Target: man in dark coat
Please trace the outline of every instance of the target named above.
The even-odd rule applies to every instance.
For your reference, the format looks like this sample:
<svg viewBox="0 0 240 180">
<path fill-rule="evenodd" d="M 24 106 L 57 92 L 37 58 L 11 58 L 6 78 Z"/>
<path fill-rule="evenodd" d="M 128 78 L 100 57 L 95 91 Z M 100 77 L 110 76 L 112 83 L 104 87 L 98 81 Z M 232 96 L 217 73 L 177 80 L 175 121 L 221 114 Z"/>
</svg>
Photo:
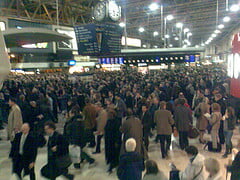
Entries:
<svg viewBox="0 0 240 180">
<path fill-rule="evenodd" d="M 49 179 L 54 180 L 59 176 L 62 175 L 66 177 L 67 179 L 72 180 L 74 179 L 74 175 L 68 174 L 68 168 L 71 164 L 72 163 L 68 161 L 67 156 L 69 153 L 68 147 L 68 143 L 64 136 L 57 132 L 55 124 L 52 122 L 46 122 L 44 126 L 45 132 L 49 135 L 48 146 L 48 164 L 44 166 L 41 170 L 41 175 Z M 62 159 L 62 162 L 59 162 L 59 159 Z"/>
<path fill-rule="evenodd" d="M 143 137 L 145 146 L 148 151 L 149 142 L 149 138 L 152 122 L 152 118 L 150 113 L 149 113 L 147 105 L 142 105 L 142 112 L 140 116 L 140 120 L 141 120 L 143 127 Z"/>
<path fill-rule="evenodd" d="M 228 166 L 227 167 L 227 171 L 230 172 L 231 172 L 231 180 L 239 180 L 240 178 L 240 170 L 239 172 L 240 166 L 240 151 L 239 151 L 236 156 L 233 162 L 232 161 L 232 165 Z"/>
<path fill-rule="evenodd" d="M 178 103 L 179 103 L 175 109 L 174 116 L 174 120 L 176 124 L 176 127 L 179 133 L 179 143 L 182 150 L 186 148 L 189 144 L 188 139 L 188 133 L 190 124 L 192 124 L 192 117 L 190 109 L 188 107 L 184 106 L 185 102 L 185 100 L 183 99 L 179 99 Z"/>
<path fill-rule="evenodd" d="M 21 173 L 24 168 L 24 176 L 29 175 L 30 175 L 30 180 L 35 180 L 35 174 L 34 170 L 35 162 L 37 154 L 37 148 L 35 139 L 33 135 L 29 133 L 30 129 L 30 125 L 26 123 L 22 125 L 21 133 L 17 133 L 12 143 L 12 145 L 9 157 L 12 158 L 13 166 L 13 173 L 16 173 L 20 179 L 22 178 Z"/>
</svg>

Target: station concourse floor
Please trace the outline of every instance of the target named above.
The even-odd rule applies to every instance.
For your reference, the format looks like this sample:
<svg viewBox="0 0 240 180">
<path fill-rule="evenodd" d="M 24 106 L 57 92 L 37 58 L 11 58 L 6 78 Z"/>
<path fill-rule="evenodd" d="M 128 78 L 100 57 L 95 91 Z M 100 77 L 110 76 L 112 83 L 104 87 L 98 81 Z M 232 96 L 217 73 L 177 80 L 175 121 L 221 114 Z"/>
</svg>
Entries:
<svg viewBox="0 0 240 180">
<path fill-rule="evenodd" d="M 108 167 L 105 162 L 104 147 L 104 143 L 102 140 L 102 150 L 101 154 L 93 155 L 91 153 L 95 150 L 89 148 L 88 151 L 91 156 L 96 159 L 96 165 L 91 167 L 86 163 L 81 164 L 81 169 L 75 170 L 72 165 L 69 169 L 71 173 L 75 175 L 75 180 L 117 180 L 116 172 L 115 168 L 113 172 L 110 176 L 107 172 Z M 154 138 L 150 139 L 149 154 L 149 159 L 155 160 L 158 164 L 160 170 L 164 172 L 164 173 L 168 178 L 170 169 L 168 164 L 172 162 L 177 166 L 178 169 L 183 170 L 187 165 L 189 161 L 186 155 L 183 151 L 174 148 L 170 153 L 170 158 L 166 160 L 161 159 L 160 146 L 161 145 L 154 142 Z M 10 142 L 6 140 L 6 129 L 0 131 L 0 137 L 4 139 L 0 143 L 0 180 L 17 180 L 11 173 L 11 169 L 12 165 L 11 161 L 8 157 L 9 152 L 10 148 Z M 223 175 L 224 179 L 226 179 L 226 171 L 224 165 L 228 163 L 228 159 L 231 159 L 231 154 L 227 159 L 222 159 L 221 155 L 222 156 L 224 152 L 224 148 L 221 153 L 214 153 L 203 150 L 204 145 L 198 143 L 198 139 L 190 139 L 190 145 L 196 145 L 201 153 L 206 157 L 212 157 L 218 159 L 221 165 L 221 171 Z M 36 179 L 39 180 L 47 180 L 40 175 L 40 170 L 47 162 L 47 147 L 42 147 L 44 148 L 39 149 L 35 167 Z M 234 132 L 233 141 L 233 145 L 236 146 L 238 141 L 240 138 L 238 127 Z M 57 126 L 60 133 L 62 131 L 63 123 L 59 122 Z M 56 179 L 59 180 L 64 180 L 64 177 L 61 176 Z M 205 139 L 210 139 L 209 135 L 205 135 Z M 230 179 L 230 173 L 227 178 Z"/>
</svg>

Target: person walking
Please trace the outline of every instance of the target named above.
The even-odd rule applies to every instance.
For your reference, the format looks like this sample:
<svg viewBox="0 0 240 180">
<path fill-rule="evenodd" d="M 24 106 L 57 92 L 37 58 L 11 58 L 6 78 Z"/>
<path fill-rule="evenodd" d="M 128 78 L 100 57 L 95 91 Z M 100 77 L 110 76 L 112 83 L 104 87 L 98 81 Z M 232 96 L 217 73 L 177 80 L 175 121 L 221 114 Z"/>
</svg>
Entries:
<svg viewBox="0 0 240 180">
<path fill-rule="evenodd" d="M 166 110 L 166 103 L 165 101 L 161 101 L 160 104 L 160 110 L 157 110 L 155 113 L 154 117 L 154 121 L 156 124 L 156 126 L 158 138 L 160 141 L 161 150 L 162 156 L 163 159 L 168 156 L 168 152 L 170 149 L 171 140 L 172 128 L 173 124 L 174 126 L 174 121 L 172 117 L 172 115 L 170 111 Z"/>
<path fill-rule="evenodd" d="M 11 107 L 10 112 L 8 118 L 8 140 L 10 140 L 12 142 L 14 139 L 15 134 L 19 132 L 20 132 L 22 124 L 23 124 L 21 109 L 19 107 L 16 103 L 16 99 L 14 98 L 10 98 L 9 101 L 9 106 Z"/>
<path fill-rule="evenodd" d="M 16 134 L 14 140 L 12 141 L 12 145 L 9 156 L 12 160 L 13 165 L 13 169 L 12 172 L 17 174 L 17 176 L 21 179 L 23 178 L 22 177 L 21 173 L 23 169 L 24 170 L 24 174 L 23 176 L 30 175 L 30 180 L 34 180 L 36 179 L 34 169 L 37 153 L 37 144 L 36 140 L 32 134 L 30 132 L 30 127 L 28 123 L 24 123 L 21 128 L 21 132 Z"/>
<path fill-rule="evenodd" d="M 182 150 L 186 148 L 189 144 L 188 138 L 188 134 L 189 128 L 192 123 L 192 117 L 190 109 L 185 106 L 185 100 L 183 99 L 179 99 L 177 107 L 175 109 L 174 115 L 174 119 L 176 126 L 177 129 L 179 133 L 179 141 L 180 147 Z"/>
<path fill-rule="evenodd" d="M 52 180 L 55 180 L 58 176 L 62 175 L 66 177 L 67 179 L 72 180 L 74 179 L 74 175 L 68 173 L 68 168 L 71 164 L 71 161 L 69 155 L 68 143 L 64 136 L 56 131 L 56 127 L 54 123 L 52 122 L 46 122 L 44 126 L 44 129 L 49 138 L 47 146 L 48 146 L 48 163 L 41 170 L 41 172 L 42 176 Z"/>
<path fill-rule="evenodd" d="M 223 116 L 224 128 L 224 132 L 225 142 L 226 150 L 223 156 L 221 157 L 226 158 L 227 158 L 228 154 L 231 154 L 233 146 L 232 145 L 232 141 L 231 141 L 233 134 L 233 130 L 235 129 L 236 121 L 235 113 L 233 108 L 231 107 L 227 107 L 225 115 Z"/>
</svg>

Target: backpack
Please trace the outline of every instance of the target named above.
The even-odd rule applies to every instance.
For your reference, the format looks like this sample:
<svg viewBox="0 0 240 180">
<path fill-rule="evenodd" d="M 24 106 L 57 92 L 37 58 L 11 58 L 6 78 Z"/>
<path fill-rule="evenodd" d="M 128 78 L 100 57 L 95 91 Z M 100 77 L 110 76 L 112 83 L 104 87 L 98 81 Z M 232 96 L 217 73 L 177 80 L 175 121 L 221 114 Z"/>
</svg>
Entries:
<svg viewBox="0 0 240 180">
<path fill-rule="evenodd" d="M 208 141 L 205 145 L 204 148 L 205 151 L 206 149 L 211 152 L 221 152 L 222 148 L 220 143 L 217 143 L 217 149 L 214 149 L 212 143 L 212 141 Z"/>
</svg>

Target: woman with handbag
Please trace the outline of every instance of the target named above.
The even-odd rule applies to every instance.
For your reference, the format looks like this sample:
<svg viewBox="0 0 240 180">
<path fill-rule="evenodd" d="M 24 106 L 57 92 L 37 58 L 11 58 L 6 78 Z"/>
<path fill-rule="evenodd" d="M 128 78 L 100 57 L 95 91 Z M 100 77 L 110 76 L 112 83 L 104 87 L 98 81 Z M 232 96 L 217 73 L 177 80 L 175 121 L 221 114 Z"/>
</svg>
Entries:
<svg viewBox="0 0 240 180">
<path fill-rule="evenodd" d="M 232 148 L 232 144 L 231 140 L 233 135 L 233 131 L 235 127 L 236 121 L 234 110 L 232 107 L 228 107 L 226 110 L 226 112 L 224 116 L 223 115 L 224 128 L 224 132 L 225 142 L 226 150 L 223 156 L 221 157 L 226 158 L 227 158 L 228 154 L 231 154 Z"/>
<path fill-rule="evenodd" d="M 212 145 L 213 149 L 217 149 L 218 145 L 217 147 L 218 139 L 218 131 L 220 127 L 220 122 L 222 118 L 221 111 L 220 113 L 221 109 L 221 108 L 219 104 L 218 103 L 214 103 L 211 105 L 212 113 L 209 119 L 209 122 L 211 126 L 211 133 Z M 206 116 L 207 112 L 205 115 Z"/>
</svg>

